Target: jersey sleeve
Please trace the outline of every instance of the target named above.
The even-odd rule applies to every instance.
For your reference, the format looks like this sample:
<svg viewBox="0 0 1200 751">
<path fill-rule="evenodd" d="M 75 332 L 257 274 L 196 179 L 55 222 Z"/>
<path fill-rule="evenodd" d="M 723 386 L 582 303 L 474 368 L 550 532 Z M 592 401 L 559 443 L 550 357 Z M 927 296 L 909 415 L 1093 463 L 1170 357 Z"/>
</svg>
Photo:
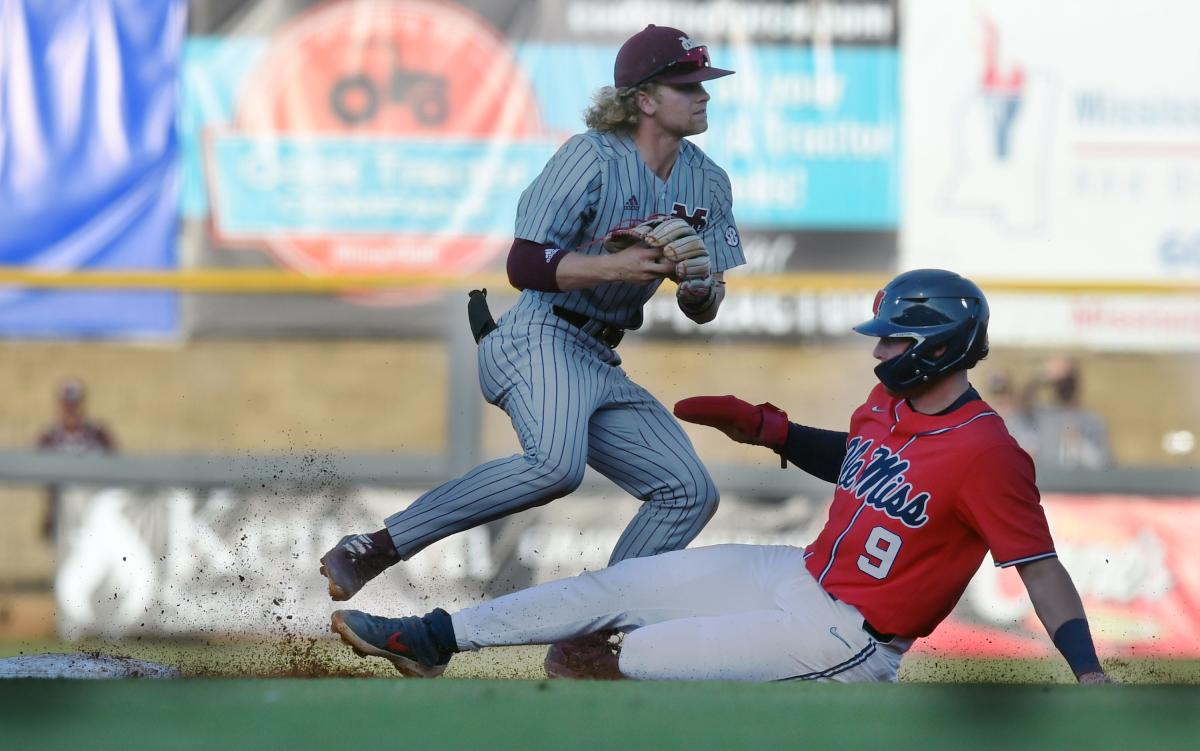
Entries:
<svg viewBox="0 0 1200 751">
<path fill-rule="evenodd" d="M 581 134 L 569 139 L 552 157 L 538 176 L 521 195 L 516 216 L 515 237 L 560 248 L 571 247 L 595 213 L 593 203 L 598 199 L 600 183 L 599 157 L 590 141 Z"/>
<path fill-rule="evenodd" d="M 715 175 L 712 199 L 713 211 L 711 220 L 701 235 L 710 251 L 713 272 L 721 272 L 744 264 L 745 260 L 740 237 L 732 211 L 732 193 L 730 181 L 724 170 L 714 166 Z"/>
<path fill-rule="evenodd" d="M 1011 442 L 985 450 L 964 465 L 968 467 L 960 488 L 960 512 L 967 524 L 980 534 L 990 549 L 996 567 L 1004 567 L 1055 556 L 1054 545 L 1036 485 L 1033 462 L 1028 454 Z"/>
</svg>

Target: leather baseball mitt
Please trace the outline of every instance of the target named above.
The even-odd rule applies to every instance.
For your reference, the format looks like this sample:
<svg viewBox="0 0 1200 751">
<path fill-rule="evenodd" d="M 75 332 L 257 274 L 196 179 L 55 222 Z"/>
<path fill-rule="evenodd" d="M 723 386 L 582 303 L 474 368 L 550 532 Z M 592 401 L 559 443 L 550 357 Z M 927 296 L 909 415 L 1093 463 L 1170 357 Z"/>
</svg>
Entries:
<svg viewBox="0 0 1200 751">
<path fill-rule="evenodd" d="M 769 403 L 753 405 L 731 395 L 718 396 L 700 396 L 684 399 L 675 404 L 673 412 L 676 417 L 686 421 L 717 428 L 734 440 L 739 442 L 778 448 L 787 442 L 789 423 L 787 413 Z"/>
<path fill-rule="evenodd" d="M 661 249 L 663 257 L 667 260 L 677 263 L 690 259 L 708 255 L 706 246 L 693 227 L 684 220 L 677 217 L 664 215 L 652 217 L 633 227 L 615 229 L 605 237 L 604 248 L 610 252 L 618 252 L 640 242 L 652 247 Z"/>
</svg>

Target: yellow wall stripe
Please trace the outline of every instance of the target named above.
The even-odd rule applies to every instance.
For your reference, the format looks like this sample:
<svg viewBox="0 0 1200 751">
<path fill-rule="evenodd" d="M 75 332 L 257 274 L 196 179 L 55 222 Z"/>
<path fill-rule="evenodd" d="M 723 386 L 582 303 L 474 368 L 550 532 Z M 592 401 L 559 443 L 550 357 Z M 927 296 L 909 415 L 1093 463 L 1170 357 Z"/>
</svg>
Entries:
<svg viewBox="0 0 1200 751">
<path fill-rule="evenodd" d="M 0 266 L 0 287 L 55 289 L 123 289 L 164 290 L 201 293 L 327 293 L 422 287 L 462 289 L 484 286 L 498 292 L 511 291 L 504 274 L 478 274 L 465 276 L 444 274 L 322 275 L 313 276 L 277 269 L 195 269 L 176 271 L 108 270 L 78 270 L 59 272 Z M 1118 294 L 1123 295 L 1200 294 L 1200 281 L 1048 280 L 998 278 L 975 280 L 988 292 L 1059 294 Z M 827 291 L 876 290 L 890 278 L 876 274 L 782 274 L 767 276 L 742 275 L 735 271 L 726 276 L 731 290 L 783 293 L 818 290 Z"/>
</svg>

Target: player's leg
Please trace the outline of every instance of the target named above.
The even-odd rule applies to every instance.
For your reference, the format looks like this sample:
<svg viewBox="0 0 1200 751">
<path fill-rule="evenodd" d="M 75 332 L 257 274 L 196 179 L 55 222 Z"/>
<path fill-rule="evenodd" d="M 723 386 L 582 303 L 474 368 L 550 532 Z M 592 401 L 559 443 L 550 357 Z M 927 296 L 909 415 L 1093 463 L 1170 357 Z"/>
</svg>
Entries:
<svg viewBox="0 0 1200 751">
<path fill-rule="evenodd" d="M 622 369 L 610 369 L 604 403 L 593 415 L 589 427 L 589 464 L 644 503 L 627 527 L 610 556 L 610 564 L 625 559 L 681 549 L 694 539 L 716 510 L 719 493 L 683 431 L 661 403 L 627 377 Z M 557 678 L 593 678 L 616 672 L 611 632 L 603 631 L 551 645 L 543 663 L 548 676 Z"/>
<path fill-rule="evenodd" d="M 494 332 L 480 342 L 480 378 L 485 397 L 508 412 L 523 448 L 522 454 L 490 461 L 421 495 L 411 506 L 385 519 L 385 534 L 347 536 L 322 558 L 322 572 L 328 579 L 333 600 L 347 600 L 369 580 L 397 561 L 406 560 L 429 545 L 452 534 L 555 499 L 572 492 L 582 480 L 586 467 L 587 422 L 599 396 L 604 371 L 612 367 L 570 346 L 555 330 L 532 326 L 518 336 L 507 330 Z"/>
<path fill-rule="evenodd" d="M 855 608 L 831 598 L 803 567 L 803 550 L 781 546 L 725 545 L 679 551 L 621 562 L 603 570 L 543 584 L 459 611 L 451 616 L 436 610 L 422 619 L 390 619 L 343 610 L 340 623 L 335 615 L 335 629 L 358 651 L 391 659 L 405 673 L 416 648 L 433 655 L 422 662 L 423 669 L 441 671 L 453 652 L 487 647 L 558 641 L 608 628 L 628 631 L 620 659 L 620 673 L 633 678 L 776 680 L 894 680 L 903 649 L 898 645 L 879 645 L 862 628 L 862 617 Z M 429 628 L 411 630 L 417 620 L 429 621 Z"/>
<path fill-rule="evenodd" d="M 863 617 L 852 607 L 829 596 L 803 567 L 803 550 L 784 546 L 724 545 L 678 551 L 620 562 L 610 568 L 534 587 L 453 614 L 452 620 L 459 649 L 560 640 L 608 628 L 627 632 L 619 660 L 620 675 L 643 679 L 678 679 L 894 681 L 903 650 L 877 643 L 862 629 Z"/>
<path fill-rule="evenodd" d="M 777 607 L 777 589 L 803 569 L 803 550 L 782 546 L 723 545 L 670 552 L 650 557 L 624 560 L 608 568 L 534 586 L 459 611 L 452 616 L 459 648 L 468 649 L 507 645 L 549 643 L 606 629 L 630 630 L 674 619 L 758 611 Z"/>
<path fill-rule="evenodd" d="M 489 336 L 480 342 L 481 382 L 486 398 L 506 410 L 521 443 L 524 453 L 489 462 L 420 496 L 410 507 L 389 517 L 385 523 L 402 558 L 406 559 L 430 544 L 449 535 L 564 496 L 578 487 L 586 471 L 587 425 L 597 401 L 603 370 L 610 367 L 581 352 L 548 328 L 525 336 Z"/>
<path fill-rule="evenodd" d="M 644 503 L 620 537 L 610 557 L 610 563 L 684 548 L 696 537 L 715 512 L 719 501 L 718 490 L 683 429 L 666 408 L 645 389 L 632 381 L 621 370 L 615 370 L 606 399 L 592 416 L 589 425 L 588 464 Z"/>
<path fill-rule="evenodd" d="M 812 680 L 847 682 L 871 681 L 896 682 L 901 653 L 880 644 L 861 629 L 862 618 L 851 607 L 825 609 L 817 601 L 815 611 L 791 612 L 777 609 L 666 621 L 633 631 L 626 636 L 619 657 L 619 673 L 625 677 L 644 680 L 728 680 L 753 681 Z"/>
<path fill-rule="evenodd" d="M 631 381 L 622 369 L 613 368 L 608 371 L 604 401 L 589 423 L 589 464 L 643 503 L 610 555 L 609 563 L 681 549 L 694 539 L 716 510 L 719 496 L 716 487 L 690 445 L 690 441 L 664 407 L 644 389 Z M 618 677 L 611 631 L 601 631 L 552 644 L 544 660 L 545 672 L 552 678 L 591 678 Z"/>
</svg>

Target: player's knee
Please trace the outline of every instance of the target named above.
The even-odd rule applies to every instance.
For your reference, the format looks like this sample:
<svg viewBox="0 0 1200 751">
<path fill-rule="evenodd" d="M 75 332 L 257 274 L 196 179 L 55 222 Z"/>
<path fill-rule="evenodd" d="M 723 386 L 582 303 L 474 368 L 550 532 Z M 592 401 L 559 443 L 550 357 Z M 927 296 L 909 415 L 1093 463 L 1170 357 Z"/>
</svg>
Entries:
<svg viewBox="0 0 1200 751">
<path fill-rule="evenodd" d="M 625 635 L 618 659 L 618 669 L 622 676 L 636 680 L 665 680 L 693 678 L 673 650 L 655 638 L 653 627 L 632 630 Z"/>
<path fill-rule="evenodd" d="M 547 496 L 560 497 L 568 494 L 579 488 L 584 478 L 587 464 L 583 462 L 575 462 L 565 458 L 557 460 L 544 459 L 536 463 L 534 475 L 536 479 L 531 483 L 542 487 Z"/>
<path fill-rule="evenodd" d="M 692 501 L 690 505 L 692 515 L 698 518 L 703 518 L 706 522 L 714 516 L 720 503 L 720 494 L 714 483 L 709 482 L 697 486 L 688 498 Z"/>
</svg>

